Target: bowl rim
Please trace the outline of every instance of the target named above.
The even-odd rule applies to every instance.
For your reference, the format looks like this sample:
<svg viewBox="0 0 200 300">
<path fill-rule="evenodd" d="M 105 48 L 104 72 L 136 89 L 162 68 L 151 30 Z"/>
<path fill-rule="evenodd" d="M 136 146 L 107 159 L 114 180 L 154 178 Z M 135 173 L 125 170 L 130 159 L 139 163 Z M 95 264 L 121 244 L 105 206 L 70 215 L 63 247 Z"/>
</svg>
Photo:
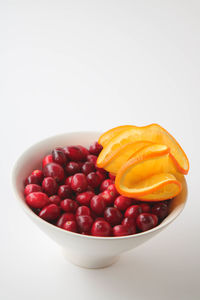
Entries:
<svg viewBox="0 0 200 300">
<path fill-rule="evenodd" d="M 186 193 L 185 200 L 182 204 L 180 208 L 171 219 L 167 219 L 165 223 L 161 222 L 160 224 L 153 228 L 149 230 L 142 232 L 130 235 L 115 237 L 102 237 L 89 235 L 85 235 L 65 230 L 44 220 L 34 213 L 31 209 L 26 203 L 24 198 L 22 198 L 18 192 L 17 186 L 15 181 L 16 177 L 16 173 L 19 165 L 25 155 L 35 147 L 39 145 L 59 137 L 67 135 L 77 134 L 101 134 L 101 131 L 86 131 L 73 131 L 56 134 L 40 140 L 33 144 L 23 151 L 21 155 L 17 159 L 14 164 L 12 170 L 12 174 L 11 178 L 13 190 L 15 195 L 18 200 L 18 202 L 22 208 L 29 216 L 33 218 L 38 222 L 42 224 L 46 224 L 45 226 L 49 227 L 49 229 L 53 228 L 53 230 L 64 233 L 73 237 L 78 237 L 83 239 L 104 240 L 108 241 L 111 240 L 119 240 L 136 238 L 142 236 L 146 235 L 150 233 L 158 231 L 171 223 L 180 215 L 184 208 L 187 201 L 187 182 L 185 179 Z M 170 213 L 167 217 L 171 214 Z"/>
</svg>

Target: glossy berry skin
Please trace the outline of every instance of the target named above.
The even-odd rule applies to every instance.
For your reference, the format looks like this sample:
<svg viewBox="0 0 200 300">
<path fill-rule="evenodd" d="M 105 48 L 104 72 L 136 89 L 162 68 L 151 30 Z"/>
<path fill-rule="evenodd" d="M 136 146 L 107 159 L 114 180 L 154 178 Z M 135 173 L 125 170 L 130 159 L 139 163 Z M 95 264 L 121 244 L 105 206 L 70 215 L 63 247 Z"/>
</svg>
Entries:
<svg viewBox="0 0 200 300">
<path fill-rule="evenodd" d="M 69 198 L 71 195 L 72 190 L 71 189 L 70 185 L 61 185 L 58 190 L 58 196 L 62 199 Z"/>
<path fill-rule="evenodd" d="M 64 148 L 65 153 L 70 160 L 73 161 L 83 161 L 85 159 L 85 155 L 82 151 L 79 146 L 69 146 Z"/>
<path fill-rule="evenodd" d="M 73 161 L 72 161 L 68 163 L 65 168 L 67 174 L 69 175 L 73 175 L 79 172 L 80 171 L 80 167 L 78 163 Z"/>
<path fill-rule="evenodd" d="M 141 207 L 143 213 L 150 213 L 151 212 L 151 208 L 149 204 L 145 203 L 142 203 L 138 205 Z"/>
<path fill-rule="evenodd" d="M 95 214 L 99 216 L 100 215 L 102 215 L 106 207 L 105 201 L 101 195 L 95 195 L 95 197 L 94 195 L 90 201 L 90 206 L 92 210 Z"/>
<path fill-rule="evenodd" d="M 25 187 L 24 191 L 24 195 L 26 196 L 31 193 L 34 192 L 42 192 L 42 190 L 41 186 L 40 186 L 36 184 L 29 184 Z"/>
<path fill-rule="evenodd" d="M 115 186 L 115 184 L 112 184 L 108 186 L 107 190 L 111 192 L 114 198 L 116 198 L 119 194 Z"/>
<path fill-rule="evenodd" d="M 65 181 L 65 185 L 67 185 L 71 186 L 71 181 L 73 176 L 68 176 L 70 177 L 67 177 Z"/>
<path fill-rule="evenodd" d="M 49 202 L 53 204 L 59 205 L 61 201 L 60 197 L 57 195 L 53 195 L 49 197 Z"/>
<path fill-rule="evenodd" d="M 91 162 L 86 162 L 82 165 L 82 169 L 81 167 L 83 173 L 86 175 L 94 171 L 95 171 L 95 165 Z"/>
<path fill-rule="evenodd" d="M 81 193 L 76 196 L 76 200 L 79 204 L 84 206 L 88 206 L 90 205 L 90 201 L 95 194 L 91 191 L 87 191 L 82 193 Z"/>
<path fill-rule="evenodd" d="M 108 190 L 106 190 L 102 192 L 101 195 L 104 199 L 106 204 L 106 206 L 110 206 L 114 204 L 115 198 L 114 194 L 110 191 Z"/>
<path fill-rule="evenodd" d="M 63 229 L 71 232 L 75 232 L 76 234 L 77 230 L 77 225 L 75 221 L 66 221 L 63 225 L 62 227 Z"/>
<path fill-rule="evenodd" d="M 91 162 L 95 165 L 96 165 L 97 157 L 97 156 L 90 154 L 88 155 L 87 156 L 87 161 L 90 162 Z"/>
<path fill-rule="evenodd" d="M 115 177 L 117 176 L 113 175 L 115 174 L 109 173 L 109 178 L 113 181 L 115 181 Z"/>
<path fill-rule="evenodd" d="M 60 208 L 55 204 L 48 204 L 50 205 L 46 206 L 40 211 L 39 216 L 40 217 L 43 219 L 48 221 L 57 219 L 59 217 L 60 213 Z"/>
<path fill-rule="evenodd" d="M 81 215 L 76 217 L 76 221 L 80 232 L 82 233 L 82 232 L 86 233 L 86 234 L 90 232 L 91 227 L 93 223 L 93 220 L 91 216 L 87 215 Z"/>
<path fill-rule="evenodd" d="M 45 177 L 43 180 L 42 185 L 43 191 L 49 196 L 56 194 L 56 193 L 58 189 L 58 185 L 54 178 L 50 177 Z"/>
<path fill-rule="evenodd" d="M 74 213 L 76 210 L 78 206 L 76 202 L 71 199 L 67 199 L 69 198 L 62 200 L 60 204 L 61 208 L 65 211 L 67 212 Z"/>
<path fill-rule="evenodd" d="M 53 158 L 52 155 L 48 155 L 44 157 L 42 162 L 42 166 L 44 169 L 45 165 L 46 165 L 52 162 L 53 162 Z"/>
<path fill-rule="evenodd" d="M 48 197 L 45 193 L 41 192 L 34 192 L 32 193 L 27 195 L 26 197 L 26 201 L 29 206 L 33 208 L 42 208 L 48 204 L 49 204 L 49 200 Z"/>
<path fill-rule="evenodd" d="M 101 146 L 98 142 L 94 142 L 94 143 L 90 145 L 89 150 L 90 153 L 94 155 L 99 155 L 99 154 L 103 148 L 102 145 Z"/>
<path fill-rule="evenodd" d="M 113 184 L 113 181 L 111 179 L 107 179 L 105 180 L 101 183 L 100 190 L 102 192 L 107 189 L 109 185 Z"/>
<path fill-rule="evenodd" d="M 130 232 L 130 234 L 135 234 L 137 231 L 136 227 L 136 223 L 135 219 L 126 217 L 127 218 L 124 218 L 121 224 L 127 226 Z"/>
<path fill-rule="evenodd" d="M 85 215 L 90 215 L 90 209 L 86 206 L 79 206 L 76 211 L 76 216 Z"/>
<path fill-rule="evenodd" d="M 96 188 L 100 185 L 101 181 L 100 177 L 95 173 L 97 172 L 92 172 L 87 175 L 87 179 L 88 185 L 89 185 L 93 188 Z"/>
<path fill-rule="evenodd" d="M 112 234 L 112 228 L 109 223 L 104 220 L 99 218 L 99 219 L 94 222 L 92 226 L 91 233 L 93 236 L 106 237 L 111 236 Z"/>
<path fill-rule="evenodd" d="M 159 202 L 161 203 L 155 203 L 152 208 L 151 210 L 152 214 L 156 215 L 160 220 L 164 219 L 168 214 L 169 213 L 169 209 L 167 204 L 165 203 Z"/>
<path fill-rule="evenodd" d="M 106 178 L 106 177 L 103 173 L 98 170 L 97 169 L 96 173 L 98 176 L 100 180 L 100 185 Z"/>
<path fill-rule="evenodd" d="M 30 175 L 26 178 L 25 182 L 25 186 L 29 184 L 38 184 L 39 186 L 40 182 L 37 176 L 34 175 Z"/>
<path fill-rule="evenodd" d="M 71 186 L 72 190 L 79 193 L 84 192 L 87 188 L 88 185 L 87 180 L 85 175 L 81 173 L 76 173 L 78 174 L 73 175 L 73 177 L 71 181 Z"/>
<path fill-rule="evenodd" d="M 89 153 L 88 149 L 80 145 L 77 145 L 77 147 L 81 150 L 83 157 L 84 161 L 85 160 L 87 159 L 87 155 L 89 155 Z"/>
<path fill-rule="evenodd" d="M 122 214 L 117 208 L 113 207 L 107 207 L 104 212 L 104 217 L 107 222 L 112 226 L 114 226 L 120 224 L 123 218 Z"/>
<path fill-rule="evenodd" d="M 149 213 L 142 213 L 137 217 L 136 222 L 137 228 L 141 231 L 145 231 L 149 230 L 153 228 L 158 224 L 158 220 L 157 216 Z"/>
<path fill-rule="evenodd" d="M 34 170 L 31 175 L 33 175 L 37 177 L 40 183 L 41 183 L 44 177 L 44 175 L 42 171 L 40 170 Z"/>
<path fill-rule="evenodd" d="M 62 148 L 58 147 L 60 148 L 57 148 L 53 149 L 52 154 L 53 160 L 54 162 L 59 164 L 61 165 L 65 165 L 67 161 L 67 159 L 65 153 Z"/>
<path fill-rule="evenodd" d="M 74 214 L 72 213 L 63 213 L 62 215 L 58 220 L 56 226 L 60 227 L 61 229 L 63 225 L 66 221 L 75 221 L 76 219 Z"/>
<path fill-rule="evenodd" d="M 131 233 L 129 229 L 128 226 L 122 225 L 117 225 L 113 227 L 113 235 L 116 237 L 124 236 L 132 234 Z"/>
<path fill-rule="evenodd" d="M 64 169 L 58 164 L 53 162 L 45 165 L 43 170 L 45 177 L 52 177 L 58 182 L 62 182 L 64 178 Z"/>
<path fill-rule="evenodd" d="M 119 196 L 115 199 L 114 206 L 117 208 L 121 211 L 125 211 L 130 205 L 131 207 L 132 202 L 133 201 L 129 198 L 123 196 Z"/>
<path fill-rule="evenodd" d="M 142 213 L 142 210 L 140 206 L 138 205 L 134 205 L 130 206 L 130 207 L 126 209 L 124 216 L 127 217 L 135 218 L 140 214 Z"/>
</svg>

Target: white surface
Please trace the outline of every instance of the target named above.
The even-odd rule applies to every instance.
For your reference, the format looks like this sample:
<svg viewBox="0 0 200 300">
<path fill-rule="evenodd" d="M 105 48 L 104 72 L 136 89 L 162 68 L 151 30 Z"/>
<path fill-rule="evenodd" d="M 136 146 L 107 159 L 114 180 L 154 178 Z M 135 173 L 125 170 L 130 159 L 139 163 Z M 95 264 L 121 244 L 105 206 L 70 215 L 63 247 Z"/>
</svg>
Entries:
<svg viewBox="0 0 200 300">
<path fill-rule="evenodd" d="M 96 300 L 104 299 L 171 300 L 198 300 L 200 296 L 199 286 L 200 266 L 199 255 L 200 251 L 199 232 L 200 228 L 199 165 L 200 91 L 199 87 L 200 71 L 200 1 L 130 1 L 58 1 L 19 1 L 0 1 L 0 129 L 1 135 L 0 162 L 1 202 L 0 235 L 1 239 L 0 254 L 0 299 L 7 300 L 79 299 Z M 132 124 L 143 125 L 152 122 L 158 122 L 169 130 L 179 141 L 188 155 L 191 165 L 190 173 L 187 178 L 189 187 L 189 200 L 182 215 L 162 233 L 142 246 L 124 255 L 119 262 L 107 269 L 95 270 L 84 270 L 67 263 L 59 252 L 59 248 L 28 219 L 16 202 L 11 189 L 10 178 L 12 165 L 23 150 L 37 141 L 53 134 L 74 130 L 104 130 L 119 124 Z"/>
</svg>

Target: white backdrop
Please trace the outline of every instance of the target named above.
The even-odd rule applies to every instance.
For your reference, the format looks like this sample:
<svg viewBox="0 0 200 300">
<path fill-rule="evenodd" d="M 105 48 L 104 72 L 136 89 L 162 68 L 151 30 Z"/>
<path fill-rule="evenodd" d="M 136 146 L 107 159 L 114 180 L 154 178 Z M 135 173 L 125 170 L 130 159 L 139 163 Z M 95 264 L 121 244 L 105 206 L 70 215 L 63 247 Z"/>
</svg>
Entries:
<svg viewBox="0 0 200 300">
<path fill-rule="evenodd" d="M 161 300 L 200 300 L 199 282 L 200 272 L 200 244 L 199 239 L 200 221 L 199 170 L 200 90 L 199 86 L 200 74 L 200 4 L 198 0 L 141 1 L 122 0 L 116 1 L 62 0 L 8 1 L 0 0 L 0 132 L 1 136 L 0 159 L 1 207 L 0 228 L 0 300 L 19 300 L 91 299 Z M 156 122 L 167 128 L 179 141 L 188 155 L 191 165 L 190 173 L 187 178 L 189 187 L 189 198 L 185 209 L 181 216 L 162 233 L 144 245 L 122 256 L 119 262 L 107 269 L 95 270 L 82 269 L 72 265 L 64 260 L 57 245 L 36 228 L 18 206 L 13 195 L 10 180 L 12 166 L 22 151 L 39 140 L 61 132 L 81 130 L 104 130 L 118 125 L 127 124 L 145 125 L 152 122 Z"/>
</svg>

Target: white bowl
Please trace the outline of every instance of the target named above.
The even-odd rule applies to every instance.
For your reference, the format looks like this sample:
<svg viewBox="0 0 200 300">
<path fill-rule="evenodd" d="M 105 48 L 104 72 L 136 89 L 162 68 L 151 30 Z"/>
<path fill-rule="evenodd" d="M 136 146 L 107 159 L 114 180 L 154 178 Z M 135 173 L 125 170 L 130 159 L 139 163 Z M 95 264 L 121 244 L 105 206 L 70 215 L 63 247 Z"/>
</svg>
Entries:
<svg viewBox="0 0 200 300">
<path fill-rule="evenodd" d="M 33 169 L 41 168 L 42 157 L 50 152 L 54 147 L 59 146 L 74 145 L 79 144 L 88 147 L 93 141 L 97 140 L 100 134 L 97 132 L 72 132 L 54 136 L 37 143 L 24 152 L 17 161 L 14 167 L 12 176 L 13 180 L 13 186 L 16 197 L 17 200 L 27 214 L 36 225 L 63 248 L 65 256 L 73 263 L 83 267 L 92 268 L 97 268 L 109 266 L 116 261 L 121 253 L 132 249 L 140 245 L 156 235 L 169 225 L 180 213 L 183 209 L 187 198 L 187 185 L 185 179 L 183 179 L 183 189 L 180 195 L 173 199 L 170 208 L 170 213 L 160 225 L 148 231 L 134 235 L 132 235 L 121 237 L 96 237 L 83 235 L 66 231 L 55 226 L 47 222 L 40 218 L 29 208 L 25 202 L 23 191 L 24 187 L 23 183 L 25 178 L 31 173 Z"/>
</svg>

